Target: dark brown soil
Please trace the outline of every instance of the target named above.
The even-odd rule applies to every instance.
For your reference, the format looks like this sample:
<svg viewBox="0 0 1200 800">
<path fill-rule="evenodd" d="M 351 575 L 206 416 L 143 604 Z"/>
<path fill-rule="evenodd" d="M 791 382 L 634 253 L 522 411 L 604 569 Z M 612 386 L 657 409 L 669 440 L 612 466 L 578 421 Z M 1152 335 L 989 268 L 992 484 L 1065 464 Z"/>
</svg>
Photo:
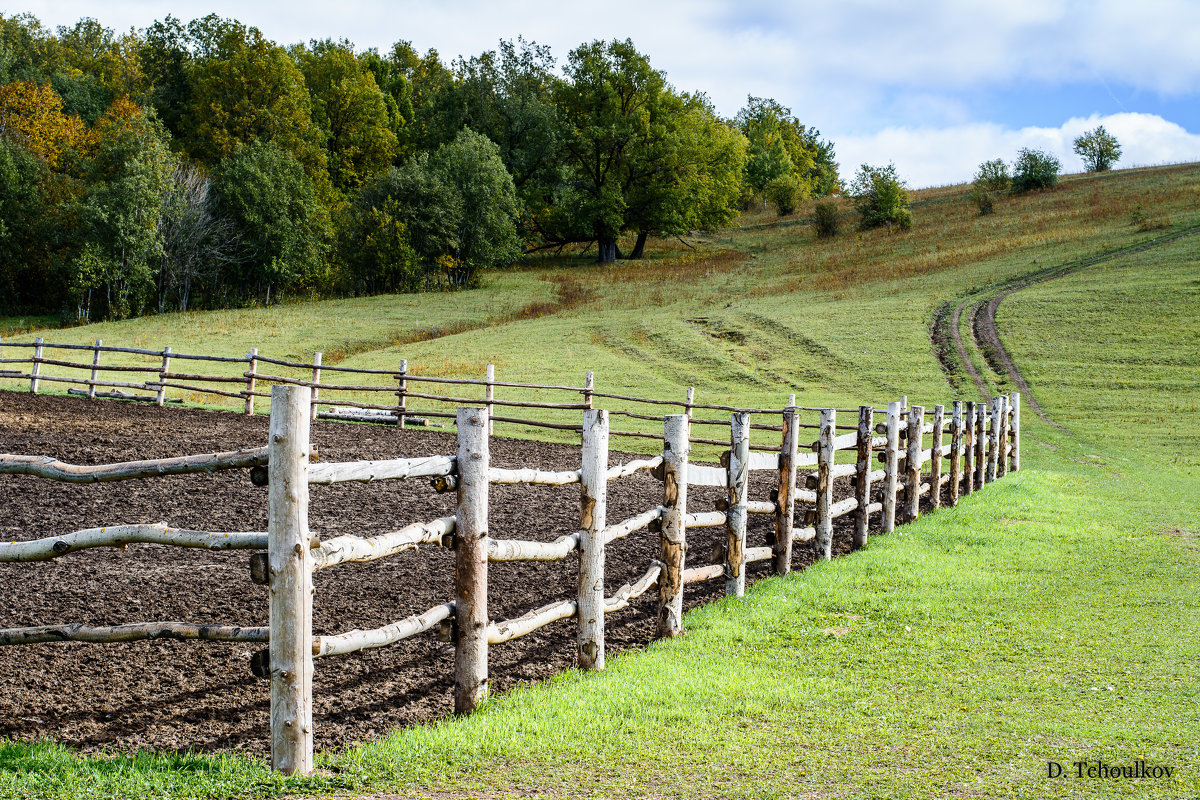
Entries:
<svg viewBox="0 0 1200 800">
<path fill-rule="evenodd" d="M 24 740 L 48 737 L 84 751 L 139 749 L 265 752 L 268 748 L 268 682 L 252 677 L 248 662 L 259 645 L 157 640 L 113 645 L 59 643 L 0 648 L 0 736 Z M 264 626 L 268 614 L 266 589 L 250 582 L 247 551 L 216 553 L 139 544 L 125 549 L 92 549 L 47 562 L 1 565 L 0 627 L 80 622 L 99 625 L 152 620 Z M 266 444 L 266 417 L 0 392 L 0 452 L 43 455 L 88 464 L 227 450 Z M 9 541 L 34 539 L 101 525 L 165 521 L 174 526 L 217 531 L 266 530 L 266 494 L 240 470 L 209 476 L 184 476 L 89 485 L 64 484 L 31 477 L 0 475 L 0 536 Z M 315 684 L 315 736 L 318 749 L 343 746 L 452 712 L 452 647 L 425 633 L 392 647 L 317 661 Z M 433 546 L 368 564 L 346 565 L 316 574 L 315 633 L 328 634 L 383 625 L 453 598 L 453 553 Z M 370 535 L 454 513 L 454 496 L 435 494 L 424 481 L 313 487 L 309 523 L 323 538 L 346 533 Z M 490 501 L 490 533 L 495 537 L 549 540 L 578 528 L 578 488 L 494 486 Z M 319 421 L 312 434 L 323 461 L 449 454 L 457 449 L 452 434 Z M 575 592 L 576 561 L 493 565 L 489 569 L 489 608 L 493 620 L 513 617 Z M 575 625 L 565 621 L 491 650 L 491 691 L 545 678 L 573 665 Z M 494 465 L 567 469 L 579 463 L 578 447 L 495 438 L 490 446 Z M 641 575 L 658 552 L 658 535 L 642 531 L 612 545 L 606 558 L 608 592 Z M 610 652 L 649 644 L 656 602 L 652 591 L 629 609 L 608 616 L 606 635 Z M 661 501 L 662 484 L 642 473 L 609 485 L 608 520 L 616 523 Z M 689 564 L 705 564 L 723 529 L 689 530 Z M 749 547 L 763 544 L 774 523 L 768 515 L 751 515 Z M 687 587 L 688 607 L 720 595 L 720 580 Z M 709 511 L 722 490 L 690 488 L 690 511 Z M 850 516 L 835 529 L 835 554 L 850 550 Z M 774 475 L 756 472 L 751 498 L 767 499 Z M 810 546 L 796 546 L 795 568 L 812 563 Z M 751 566 L 750 580 L 767 575 L 769 561 Z M 630 456 L 613 452 L 614 465 Z"/>
</svg>

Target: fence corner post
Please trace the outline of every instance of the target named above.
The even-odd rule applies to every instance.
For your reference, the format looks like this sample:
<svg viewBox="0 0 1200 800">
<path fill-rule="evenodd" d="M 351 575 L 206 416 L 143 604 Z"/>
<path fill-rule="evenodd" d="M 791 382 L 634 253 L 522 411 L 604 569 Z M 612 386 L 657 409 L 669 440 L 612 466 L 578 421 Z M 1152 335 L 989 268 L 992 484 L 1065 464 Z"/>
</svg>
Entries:
<svg viewBox="0 0 1200 800">
<path fill-rule="evenodd" d="M 727 596 L 744 597 L 746 581 L 745 568 L 745 546 L 747 530 L 747 499 L 749 472 L 749 414 L 745 412 L 736 412 L 731 415 L 731 441 L 727 471 L 728 501 L 726 524 L 727 539 L 725 551 L 725 590 Z"/>
<path fill-rule="evenodd" d="M 457 450 L 458 498 L 456 513 L 455 555 L 456 563 L 455 638 L 455 714 L 469 714 L 487 699 L 488 691 L 488 560 L 487 556 L 489 469 L 488 415 L 486 409 L 465 407 L 457 410 L 456 418 L 458 442 Z"/>
<path fill-rule="evenodd" d="M 659 580 L 659 608 L 655 638 L 668 638 L 682 634 L 683 574 L 686 554 L 687 473 L 689 450 L 689 417 L 685 414 L 666 416 L 664 422 L 663 482 L 665 511 L 661 528 L 661 559 L 663 567 Z"/>
<path fill-rule="evenodd" d="M 313 768 L 312 692 L 313 670 L 312 645 L 312 562 L 308 524 L 308 470 L 310 447 L 310 392 L 306 386 L 273 386 L 269 441 L 269 512 L 268 535 L 270 636 L 269 640 L 271 753 L 273 768 L 287 774 L 309 774 Z"/>
<path fill-rule="evenodd" d="M 868 405 L 860 406 L 857 433 L 857 454 L 855 480 L 855 496 L 857 503 L 855 514 L 855 527 L 853 545 L 856 549 L 867 545 L 869 532 L 869 509 L 871 494 L 872 450 L 872 441 L 874 434 L 873 408 Z"/>
<path fill-rule="evenodd" d="M 1021 396 L 1019 392 L 1013 391 L 1010 396 L 1011 414 L 1011 431 L 1010 436 L 1012 444 L 1011 457 L 1011 471 L 1016 472 L 1020 470 L 1020 406 Z"/>
<path fill-rule="evenodd" d="M 832 519 L 831 514 L 833 483 L 833 469 L 835 456 L 834 441 L 836 434 L 836 409 L 823 409 L 821 413 L 818 446 L 817 485 L 816 492 L 816 523 L 815 538 L 817 545 L 817 557 L 823 560 L 830 560 L 832 556 Z"/>
<path fill-rule="evenodd" d="M 890 402 L 887 409 L 886 426 L 886 449 L 884 454 L 885 472 L 885 491 L 883 503 L 883 531 L 890 534 L 895 528 L 897 496 L 899 478 L 898 474 L 899 436 L 900 415 L 902 406 L 900 402 Z"/>
<path fill-rule="evenodd" d="M 775 518 L 774 559 L 774 572 L 778 575 L 788 574 L 791 570 L 798 448 L 799 444 L 799 412 L 790 405 L 782 414 L 782 434 L 778 465 L 777 501 Z"/>
<path fill-rule="evenodd" d="M 580 521 L 581 525 L 580 558 L 578 588 L 578 643 L 577 663 L 581 670 L 602 670 L 605 666 L 605 614 L 604 605 L 605 545 L 603 532 L 606 526 L 606 500 L 609 436 L 608 411 L 601 409 L 584 410 L 582 432 L 581 492 Z"/>
</svg>

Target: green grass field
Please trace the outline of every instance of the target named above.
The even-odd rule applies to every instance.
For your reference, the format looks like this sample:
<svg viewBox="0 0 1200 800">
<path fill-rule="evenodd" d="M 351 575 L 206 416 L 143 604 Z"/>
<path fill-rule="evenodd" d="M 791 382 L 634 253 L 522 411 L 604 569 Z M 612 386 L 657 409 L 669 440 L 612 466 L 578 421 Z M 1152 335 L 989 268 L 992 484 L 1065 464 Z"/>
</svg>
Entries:
<svg viewBox="0 0 1200 800">
<path fill-rule="evenodd" d="M 321 754 L 314 778 L 283 780 L 244 758 L 146 754 L 80 759 L 49 743 L 0 745 L 0 795 L 10 797 L 235 797 L 368 794 L 429 797 L 1200 798 L 1200 707 L 1194 671 L 1200 657 L 1200 605 L 1194 585 L 1200 562 L 1200 302 L 1200 243 L 1192 237 L 1024 289 L 999 307 L 1000 335 L 1058 429 L 1024 413 L 1022 470 L 960 503 L 873 541 L 867 550 L 783 579 L 761 580 L 742 601 L 722 601 L 689 613 L 685 637 L 614 657 L 604 675 L 574 673 L 495 698 L 474 716 L 396 732 L 346 752 Z M 1143 231 L 1130 219 L 1133 209 L 1174 228 L 1200 223 L 1200 167 L 1186 165 L 1070 178 L 1056 192 L 999 202 L 995 216 L 977 218 L 962 186 L 918 193 L 911 234 L 851 233 L 819 243 L 804 223 L 756 217 L 710 241 L 700 256 L 678 250 L 648 264 L 601 268 L 579 262 L 544 263 L 494 277 L 487 288 L 457 295 L 383 298 L 143 320 L 47 333 L 47 337 L 233 352 L 253 333 L 259 346 L 295 356 L 341 347 L 347 364 L 370 366 L 405 357 L 418 368 L 477 375 L 490 360 L 504 378 L 556 382 L 595 369 L 598 387 L 675 398 L 695 384 L 699 399 L 776 406 L 793 390 L 806 405 L 881 403 L 907 393 L 914 403 L 944 402 L 953 392 L 929 340 L 933 311 L 993 282 L 1137 242 L 1171 228 Z M 1075 776 L 1074 761 L 1129 766 L 1137 760 L 1173 769 L 1170 778 L 1104 779 Z M 411 334 L 447 312 L 463 323 L 458 333 L 431 338 Z M 1047 778 L 1048 761 L 1064 764 L 1065 777 Z"/>
</svg>

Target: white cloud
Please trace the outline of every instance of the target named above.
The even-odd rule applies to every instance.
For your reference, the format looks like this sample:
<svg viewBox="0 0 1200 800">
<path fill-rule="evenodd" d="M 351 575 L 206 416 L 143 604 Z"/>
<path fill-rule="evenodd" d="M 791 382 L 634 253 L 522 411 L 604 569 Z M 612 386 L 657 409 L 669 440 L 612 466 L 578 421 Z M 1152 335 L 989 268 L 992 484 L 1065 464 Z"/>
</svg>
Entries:
<svg viewBox="0 0 1200 800">
<path fill-rule="evenodd" d="M 913 188 L 967 182 L 983 161 L 999 158 L 1012 163 L 1019 148 L 1026 147 L 1046 151 L 1058 157 L 1067 172 L 1083 171 L 1082 161 L 1073 152 L 1073 139 L 1101 124 L 1120 141 L 1122 153 L 1118 166 L 1125 167 L 1200 160 L 1200 136 L 1156 115 L 1137 113 L 1123 113 L 1070 119 L 1057 128 L 1037 127 L 1010 129 L 994 123 L 963 124 L 939 128 L 887 128 L 871 135 L 841 137 L 834 140 L 843 178 L 850 179 L 862 163 L 878 165 L 894 162 L 900 174 Z"/>
</svg>

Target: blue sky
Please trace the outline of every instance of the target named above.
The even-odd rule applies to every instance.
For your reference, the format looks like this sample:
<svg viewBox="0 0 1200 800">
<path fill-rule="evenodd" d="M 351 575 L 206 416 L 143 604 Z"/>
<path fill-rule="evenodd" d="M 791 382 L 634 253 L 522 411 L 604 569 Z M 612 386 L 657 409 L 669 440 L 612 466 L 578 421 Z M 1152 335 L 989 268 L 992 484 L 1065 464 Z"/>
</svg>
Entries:
<svg viewBox="0 0 1200 800">
<path fill-rule="evenodd" d="M 147 0 L 0 0 L 4 14 L 30 11 L 51 27 L 91 15 L 114 29 L 145 26 L 169 13 L 185 20 L 210 13 L 235 17 L 282 43 L 330 37 L 385 49 L 398 39 L 408 39 L 419 49 L 436 48 L 445 60 L 494 48 L 498 40 L 519 35 L 550 46 L 561 64 L 571 48 L 596 38 L 631 38 L 678 89 L 706 91 L 723 114 L 733 116 L 749 94 L 774 97 L 833 142 L 845 177 L 861 163 L 894 164 L 913 187 L 968 181 L 981 161 L 993 158 L 1012 160 L 1021 146 L 1037 147 L 1057 154 L 1068 172 L 1082 169 L 1070 143 L 1077 134 L 1103 123 L 1124 145 L 1120 166 L 1200 160 L 1200 0 L 979 0 L 853 0 L 787 3 L 746 0 L 592 0 L 432 1 L 341 0 L 334 2 Z"/>
</svg>

